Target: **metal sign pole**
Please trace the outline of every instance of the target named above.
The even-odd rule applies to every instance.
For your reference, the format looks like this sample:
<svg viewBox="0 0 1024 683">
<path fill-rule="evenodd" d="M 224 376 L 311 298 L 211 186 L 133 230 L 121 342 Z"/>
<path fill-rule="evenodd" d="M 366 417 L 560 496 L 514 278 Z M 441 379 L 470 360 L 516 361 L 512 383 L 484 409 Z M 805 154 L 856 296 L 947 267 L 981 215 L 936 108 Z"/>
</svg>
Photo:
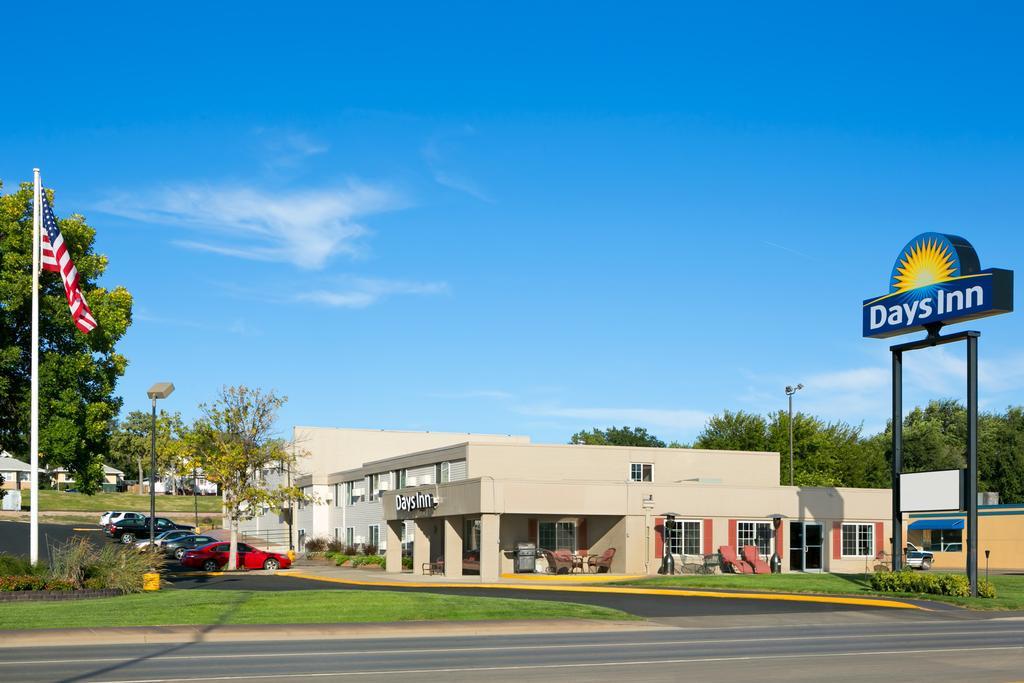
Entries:
<svg viewBox="0 0 1024 683">
<path fill-rule="evenodd" d="M 903 550 L 900 476 L 902 469 L 902 450 L 903 442 L 902 429 L 903 425 L 902 408 L 902 351 L 892 349 L 892 567 L 893 571 L 899 571 L 902 567 Z"/>
<path fill-rule="evenodd" d="M 966 474 L 967 522 L 967 574 L 970 585 L 971 596 L 977 597 L 978 593 L 978 446 L 978 335 L 967 336 L 967 470 Z"/>
<path fill-rule="evenodd" d="M 893 569 L 899 569 L 902 564 L 902 515 L 899 497 L 900 488 L 899 481 L 902 459 L 902 353 L 906 351 L 933 347 L 960 341 L 967 342 L 967 445 L 964 496 L 964 506 L 967 517 L 967 563 L 966 570 L 972 596 L 977 596 L 978 563 L 977 552 L 978 465 L 977 458 L 978 428 L 978 343 L 980 331 L 965 331 L 940 337 L 936 327 L 929 330 L 929 335 L 924 339 L 890 347 L 893 355 L 893 515 Z"/>
</svg>

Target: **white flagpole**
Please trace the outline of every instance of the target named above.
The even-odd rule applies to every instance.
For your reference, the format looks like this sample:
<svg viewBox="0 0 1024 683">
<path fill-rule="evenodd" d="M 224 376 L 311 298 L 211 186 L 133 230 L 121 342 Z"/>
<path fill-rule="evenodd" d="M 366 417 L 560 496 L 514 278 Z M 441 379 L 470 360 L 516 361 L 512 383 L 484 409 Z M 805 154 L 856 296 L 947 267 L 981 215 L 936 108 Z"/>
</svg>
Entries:
<svg viewBox="0 0 1024 683">
<path fill-rule="evenodd" d="M 30 479 L 30 560 L 32 564 L 38 564 L 39 510 L 38 492 L 39 480 L 39 464 L 38 460 L 39 440 L 38 426 L 39 410 L 38 400 L 39 386 L 38 372 L 39 360 L 39 271 L 41 252 L 41 191 L 40 170 L 34 167 L 33 237 L 32 282 L 31 372 Z"/>
</svg>

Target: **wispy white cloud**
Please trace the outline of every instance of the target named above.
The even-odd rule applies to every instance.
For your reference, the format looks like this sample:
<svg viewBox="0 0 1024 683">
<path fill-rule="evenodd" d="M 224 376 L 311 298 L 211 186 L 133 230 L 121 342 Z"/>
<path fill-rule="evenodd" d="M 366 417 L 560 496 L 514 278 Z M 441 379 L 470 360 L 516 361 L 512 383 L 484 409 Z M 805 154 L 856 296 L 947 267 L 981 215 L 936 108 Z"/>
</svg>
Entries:
<svg viewBox="0 0 1024 683">
<path fill-rule="evenodd" d="M 521 412 L 528 415 L 563 418 L 603 425 L 614 424 L 646 427 L 651 428 L 666 428 L 679 433 L 691 434 L 703 428 L 710 414 L 699 410 L 632 407 L 620 408 L 590 407 L 532 406 L 522 408 Z"/>
<path fill-rule="evenodd" d="M 329 145 L 324 142 L 315 139 L 306 133 L 292 130 L 282 130 L 274 128 L 256 128 L 253 133 L 259 138 L 263 148 L 264 164 L 268 169 L 283 168 L 293 168 L 299 165 L 308 158 L 326 153 L 329 149 Z"/>
<path fill-rule="evenodd" d="M 133 314 L 133 321 L 165 326 L 187 328 L 212 332 L 226 332 L 243 336 L 260 336 L 261 332 L 242 319 L 236 319 L 228 325 L 212 325 L 185 318 L 175 318 L 153 315 L 143 310 L 135 310 Z"/>
<path fill-rule="evenodd" d="M 448 158 L 449 154 L 442 152 L 442 147 L 452 147 L 452 138 L 464 138 L 473 136 L 477 133 L 473 127 L 467 125 L 455 133 L 433 135 L 424 145 L 421 150 L 421 154 L 435 182 L 443 186 L 468 195 L 484 202 L 493 202 L 492 198 L 480 187 L 478 183 L 463 173 L 453 171 L 451 162 Z"/>
<path fill-rule="evenodd" d="M 296 301 L 309 302 L 339 308 L 361 309 L 372 305 L 388 297 L 396 295 L 434 295 L 447 293 L 449 288 L 446 282 L 417 282 L 397 280 L 362 278 L 353 278 L 346 281 L 335 289 L 317 289 L 299 293 L 294 297 Z"/>
<path fill-rule="evenodd" d="M 178 185 L 140 193 L 125 193 L 102 202 L 97 208 L 104 212 L 147 223 L 181 226 L 204 233 L 204 238 L 175 241 L 178 246 L 252 260 L 287 262 L 306 269 L 321 269 L 334 256 L 340 254 L 358 255 L 361 251 L 359 240 L 369 232 L 357 219 L 362 217 L 403 207 L 402 199 L 387 188 L 352 182 L 345 186 L 297 191 L 270 191 L 248 186 Z"/>
</svg>

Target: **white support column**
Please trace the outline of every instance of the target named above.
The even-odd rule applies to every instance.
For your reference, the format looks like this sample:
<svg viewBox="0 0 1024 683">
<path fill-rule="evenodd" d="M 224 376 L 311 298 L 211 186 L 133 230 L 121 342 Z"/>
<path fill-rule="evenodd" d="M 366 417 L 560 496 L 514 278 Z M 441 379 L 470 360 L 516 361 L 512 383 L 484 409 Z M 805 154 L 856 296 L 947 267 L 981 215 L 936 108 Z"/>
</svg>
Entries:
<svg viewBox="0 0 1024 683">
<path fill-rule="evenodd" d="M 431 562 L 430 536 L 425 532 L 425 525 L 434 521 L 427 519 L 424 520 L 416 519 L 413 525 L 413 541 L 414 545 L 413 552 L 413 574 L 422 574 L 424 565 Z"/>
<path fill-rule="evenodd" d="M 463 573 L 463 552 L 462 517 L 445 517 L 443 521 L 444 527 L 444 545 L 445 577 L 461 577 Z"/>
<path fill-rule="evenodd" d="M 32 312 L 31 335 L 30 422 L 30 478 L 31 482 L 30 495 L 30 562 L 34 565 L 38 563 L 39 504 L 38 500 L 39 480 L 39 463 L 38 459 L 39 439 L 38 425 L 39 417 L 39 320 L 39 275 L 41 255 L 41 228 L 42 214 L 41 210 L 42 194 L 40 172 L 36 167 L 34 174 L 33 227 L 32 258 Z"/>
<path fill-rule="evenodd" d="M 387 573 L 400 573 L 402 570 L 402 542 L 403 538 L 404 524 L 402 520 L 391 520 L 386 523 L 386 537 L 385 568 Z"/>
<path fill-rule="evenodd" d="M 482 582 L 497 582 L 500 572 L 500 545 L 499 541 L 500 515 L 492 513 L 481 514 L 480 565 L 480 576 Z"/>
</svg>

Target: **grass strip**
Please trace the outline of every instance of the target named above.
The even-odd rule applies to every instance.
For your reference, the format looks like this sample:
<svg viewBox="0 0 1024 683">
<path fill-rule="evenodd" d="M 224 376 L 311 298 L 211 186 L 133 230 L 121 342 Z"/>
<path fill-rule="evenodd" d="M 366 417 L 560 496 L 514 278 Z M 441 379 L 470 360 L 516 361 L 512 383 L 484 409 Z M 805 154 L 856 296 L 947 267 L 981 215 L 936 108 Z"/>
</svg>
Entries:
<svg viewBox="0 0 1024 683">
<path fill-rule="evenodd" d="M 369 622 L 557 619 L 638 620 L 635 616 L 616 610 L 590 605 L 548 601 L 377 591 L 303 590 L 279 592 L 205 589 L 201 590 L 171 590 L 109 598 L 86 599 L 69 601 L 9 604 L 0 611 L 0 630 L 52 628 L 232 624 L 364 623 Z"/>
<path fill-rule="evenodd" d="M 1024 575 L 992 575 L 990 579 L 996 587 L 997 597 L 992 599 L 872 591 L 870 587 L 869 578 L 863 574 L 812 574 L 784 573 L 782 574 L 744 575 L 725 574 L 719 575 L 687 575 L 664 577 L 655 577 L 618 582 L 614 585 L 687 589 L 720 589 L 823 594 L 921 599 L 947 603 L 980 610 L 1024 610 Z"/>
<path fill-rule="evenodd" d="M 49 511 L 73 511 L 94 512 L 98 514 L 108 510 L 136 511 L 148 514 L 149 508 L 149 496 L 144 494 L 100 492 L 92 495 L 51 490 L 40 490 L 39 495 L 40 510 L 44 512 Z M 194 504 L 192 496 L 173 496 L 160 494 L 156 496 L 157 512 L 193 512 Z M 221 499 L 217 496 L 198 496 L 196 500 L 200 514 L 221 513 Z M 28 491 L 23 491 L 22 501 L 23 509 L 28 510 Z"/>
</svg>

